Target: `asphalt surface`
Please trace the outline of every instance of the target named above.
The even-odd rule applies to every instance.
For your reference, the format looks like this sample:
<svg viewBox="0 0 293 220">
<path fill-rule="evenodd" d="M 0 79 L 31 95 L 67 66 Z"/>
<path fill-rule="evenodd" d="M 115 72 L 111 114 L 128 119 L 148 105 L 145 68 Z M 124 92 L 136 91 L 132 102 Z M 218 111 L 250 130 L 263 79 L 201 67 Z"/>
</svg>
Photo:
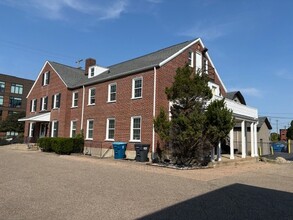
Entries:
<svg viewBox="0 0 293 220">
<path fill-rule="evenodd" d="M 0 146 L 0 219 L 6 220 L 13 219 L 293 219 L 293 163 L 287 164 L 267 164 L 260 162 L 248 165 L 235 165 L 228 167 L 200 170 L 185 171 L 154 167 L 131 161 L 115 161 L 111 159 L 96 159 L 78 156 L 59 156 L 55 154 L 43 153 L 38 151 L 16 150 Z"/>
<path fill-rule="evenodd" d="M 266 158 L 275 160 L 277 157 L 281 157 L 287 160 L 288 161 L 293 161 L 293 153 L 277 152 L 275 152 L 274 155 L 270 155 L 262 156 Z"/>
</svg>

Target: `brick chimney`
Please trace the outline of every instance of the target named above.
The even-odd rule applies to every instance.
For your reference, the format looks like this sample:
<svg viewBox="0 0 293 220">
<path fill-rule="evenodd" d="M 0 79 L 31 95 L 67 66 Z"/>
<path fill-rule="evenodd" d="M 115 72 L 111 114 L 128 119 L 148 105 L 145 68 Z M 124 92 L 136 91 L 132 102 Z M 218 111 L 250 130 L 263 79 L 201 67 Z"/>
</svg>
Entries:
<svg viewBox="0 0 293 220">
<path fill-rule="evenodd" d="M 92 66 L 96 65 L 96 60 L 92 58 L 87 58 L 85 62 L 85 75 L 88 75 L 89 67 Z"/>
</svg>

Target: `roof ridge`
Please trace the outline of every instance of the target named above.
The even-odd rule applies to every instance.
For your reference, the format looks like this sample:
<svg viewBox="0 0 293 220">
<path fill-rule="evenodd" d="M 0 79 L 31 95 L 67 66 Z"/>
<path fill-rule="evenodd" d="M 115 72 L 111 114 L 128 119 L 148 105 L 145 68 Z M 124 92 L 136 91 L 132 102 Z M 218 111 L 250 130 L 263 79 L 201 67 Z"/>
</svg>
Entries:
<svg viewBox="0 0 293 220">
<path fill-rule="evenodd" d="M 85 71 L 83 69 L 76 67 L 70 66 L 66 64 L 64 64 L 54 61 L 48 61 L 49 63 L 53 63 L 67 67 L 77 70 Z"/>
<path fill-rule="evenodd" d="M 114 66 L 123 64 L 124 63 L 139 59 L 144 57 L 149 56 L 162 51 L 169 49 L 173 47 L 180 46 L 178 45 L 189 43 L 187 42 L 192 42 L 195 40 L 190 40 L 186 41 L 179 43 L 163 48 L 149 53 L 133 58 L 132 58 L 128 60 L 123 61 L 112 65 L 106 67 L 109 68 L 114 67 Z"/>
</svg>

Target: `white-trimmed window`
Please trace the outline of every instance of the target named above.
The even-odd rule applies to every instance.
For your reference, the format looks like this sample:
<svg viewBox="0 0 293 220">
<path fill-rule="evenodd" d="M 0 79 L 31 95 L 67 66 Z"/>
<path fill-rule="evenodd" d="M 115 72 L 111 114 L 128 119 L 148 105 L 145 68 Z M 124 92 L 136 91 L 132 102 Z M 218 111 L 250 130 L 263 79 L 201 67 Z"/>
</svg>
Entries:
<svg viewBox="0 0 293 220">
<path fill-rule="evenodd" d="M 211 82 L 208 82 L 208 85 L 211 90 L 212 94 L 218 96 L 220 96 L 220 90 L 219 85 L 216 84 Z"/>
<path fill-rule="evenodd" d="M 31 109 L 30 107 L 31 112 L 36 112 L 37 108 L 37 99 L 33 99 L 32 101 L 31 99 Z"/>
<path fill-rule="evenodd" d="M 198 73 L 198 71 L 201 75 L 202 69 L 202 55 L 198 50 L 196 53 L 196 73 Z"/>
<path fill-rule="evenodd" d="M 23 94 L 23 85 L 14 83 L 12 83 L 11 86 L 11 93 L 19 94 Z"/>
<path fill-rule="evenodd" d="M 208 66 L 209 64 L 208 59 L 204 59 L 204 73 L 207 74 L 208 74 Z"/>
<path fill-rule="evenodd" d="M 78 92 L 76 91 L 77 92 L 73 92 L 72 95 L 72 107 L 78 107 Z"/>
<path fill-rule="evenodd" d="M 35 122 L 30 122 L 29 125 L 29 137 L 33 137 L 34 133 L 35 126 Z"/>
<path fill-rule="evenodd" d="M 44 96 L 46 97 L 42 97 L 41 100 L 40 107 L 41 111 L 43 111 L 47 110 L 48 106 L 48 96 Z"/>
<path fill-rule="evenodd" d="M 96 89 L 94 88 L 90 88 L 89 90 L 88 105 L 94 105 L 95 103 L 95 99 Z"/>
<path fill-rule="evenodd" d="M 52 108 L 57 109 L 55 108 L 60 108 L 61 96 L 61 94 L 59 93 L 52 96 Z"/>
<path fill-rule="evenodd" d="M 194 67 L 194 52 L 190 51 L 189 50 L 188 57 L 188 63 L 190 67 Z"/>
<path fill-rule="evenodd" d="M 94 77 L 95 73 L 95 67 L 90 67 L 90 77 Z"/>
<path fill-rule="evenodd" d="M 115 102 L 116 100 L 117 85 L 116 83 L 112 83 L 108 85 L 108 102 Z"/>
<path fill-rule="evenodd" d="M 115 118 L 108 118 L 107 121 L 107 125 L 106 136 L 106 140 L 114 140 L 115 132 Z"/>
<path fill-rule="evenodd" d="M 71 122 L 70 129 L 70 137 L 72 138 L 76 137 L 77 122 L 76 120 L 72 120 Z"/>
<path fill-rule="evenodd" d="M 142 92 L 143 82 L 143 78 L 141 77 L 137 78 L 134 78 L 132 81 L 132 98 L 134 99 L 143 97 L 142 96 Z"/>
<path fill-rule="evenodd" d="M 132 139 L 129 141 L 138 142 L 141 140 L 141 116 L 133 116 L 135 117 L 131 117 L 131 135 L 130 139 Z"/>
<path fill-rule="evenodd" d="M 50 78 L 50 71 L 48 71 L 43 74 L 42 85 L 44 86 L 49 84 Z"/>
<path fill-rule="evenodd" d="M 88 119 L 87 122 L 86 138 L 86 139 L 91 140 L 93 139 L 94 122 L 94 120 L 92 119 Z"/>
<path fill-rule="evenodd" d="M 58 126 L 59 124 L 57 120 L 53 120 L 55 121 L 52 121 L 51 136 L 52 137 L 58 137 Z"/>
</svg>

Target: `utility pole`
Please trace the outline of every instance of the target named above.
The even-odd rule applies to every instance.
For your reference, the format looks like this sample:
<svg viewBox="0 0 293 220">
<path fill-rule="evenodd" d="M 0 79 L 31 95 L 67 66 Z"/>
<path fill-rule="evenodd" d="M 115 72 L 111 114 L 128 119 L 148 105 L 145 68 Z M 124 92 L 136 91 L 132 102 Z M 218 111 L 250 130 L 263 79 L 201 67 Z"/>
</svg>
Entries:
<svg viewBox="0 0 293 220">
<path fill-rule="evenodd" d="M 276 133 L 278 134 L 279 133 L 278 128 L 278 118 L 276 121 L 276 129 L 277 129 Z"/>
</svg>

